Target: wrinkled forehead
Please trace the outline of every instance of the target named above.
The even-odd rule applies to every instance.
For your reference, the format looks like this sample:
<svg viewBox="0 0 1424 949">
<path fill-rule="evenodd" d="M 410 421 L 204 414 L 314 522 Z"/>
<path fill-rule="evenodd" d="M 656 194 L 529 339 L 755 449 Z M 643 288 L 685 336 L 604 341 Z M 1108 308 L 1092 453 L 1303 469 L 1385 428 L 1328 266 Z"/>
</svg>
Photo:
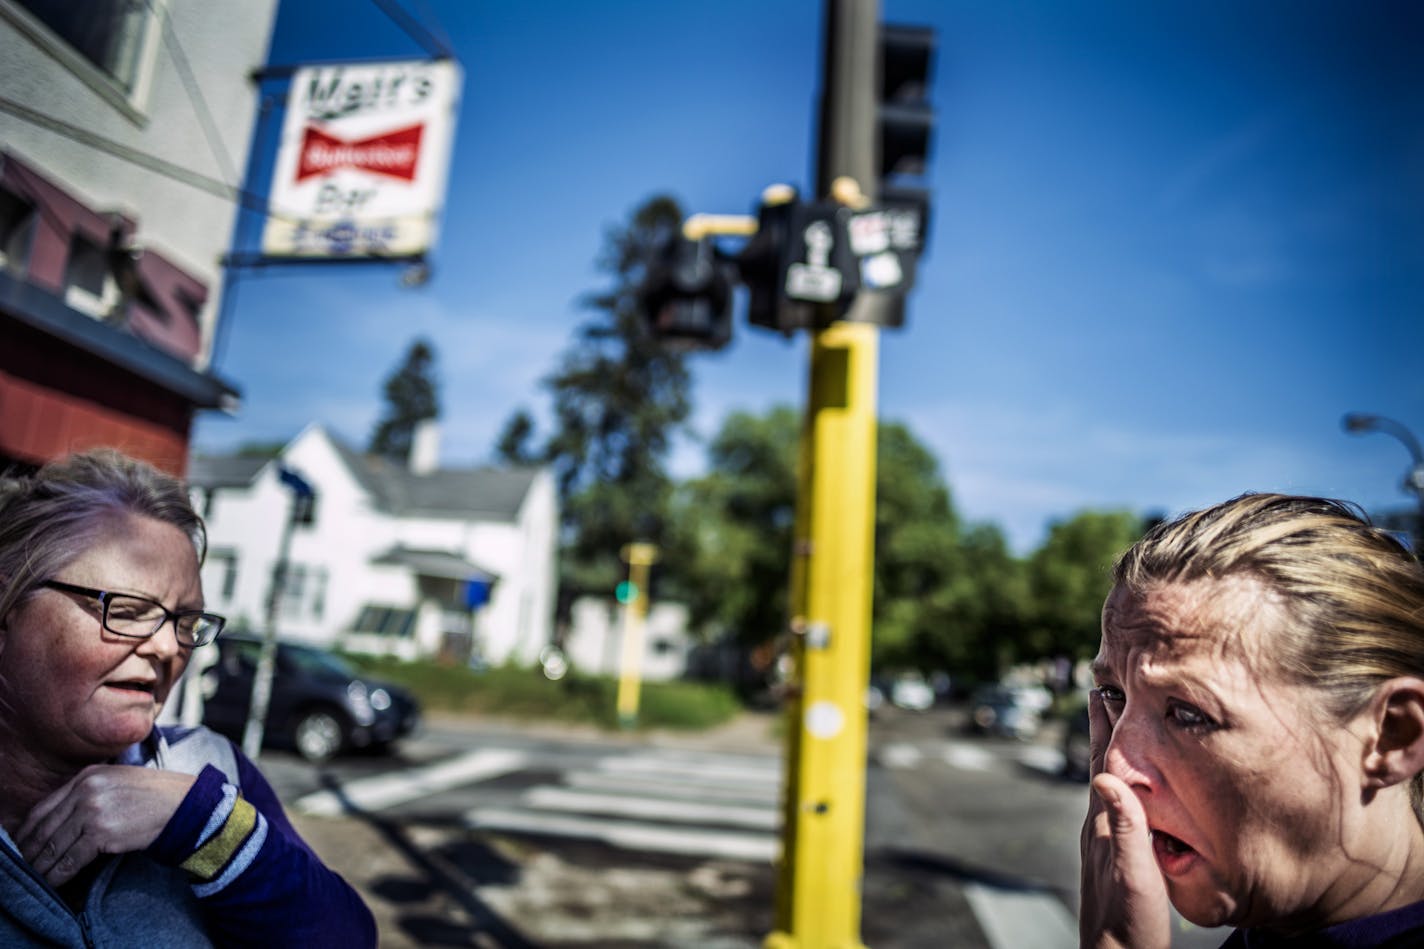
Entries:
<svg viewBox="0 0 1424 949">
<path fill-rule="evenodd" d="M 1269 670 L 1276 632 L 1285 615 L 1280 597 L 1263 582 L 1251 576 L 1233 576 L 1154 585 L 1135 592 L 1119 586 L 1110 593 L 1103 610 L 1100 661 L 1120 661 L 1130 654 L 1150 656 L 1155 662 L 1200 662 L 1233 661 L 1259 671 Z"/>
</svg>

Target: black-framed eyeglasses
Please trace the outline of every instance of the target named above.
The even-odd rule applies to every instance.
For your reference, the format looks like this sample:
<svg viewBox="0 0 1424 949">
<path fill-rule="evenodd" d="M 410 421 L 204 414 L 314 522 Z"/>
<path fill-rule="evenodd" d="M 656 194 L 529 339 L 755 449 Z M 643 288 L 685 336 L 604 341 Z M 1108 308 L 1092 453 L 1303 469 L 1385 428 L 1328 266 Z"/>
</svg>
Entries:
<svg viewBox="0 0 1424 949">
<path fill-rule="evenodd" d="M 101 620 L 103 628 L 119 636 L 138 639 L 147 639 L 159 632 L 165 623 L 173 621 L 179 645 L 190 648 L 208 644 L 218 636 L 227 621 L 220 615 L 199 610 L 170 611 L 162 604 L 148 598 L 126 593 L 118 593 L 80 586 L 56 580 L 45 580 L 40 586 L 97 600 L 101 606 Z"/>
</svg>

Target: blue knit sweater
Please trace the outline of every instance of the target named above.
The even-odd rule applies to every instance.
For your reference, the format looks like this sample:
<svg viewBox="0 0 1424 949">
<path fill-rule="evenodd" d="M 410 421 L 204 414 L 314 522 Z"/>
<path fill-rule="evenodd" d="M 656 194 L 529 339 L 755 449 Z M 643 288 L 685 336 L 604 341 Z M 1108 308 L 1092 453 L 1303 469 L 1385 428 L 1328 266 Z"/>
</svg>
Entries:
<svg viewBox="0 0 1424 949">
<path fill-rule="evenodd" d="M 122 755 L 117 763 L 166 769 L 197 775 L 197 781 L 154 843 L 146 851 L 97 858 L 90 883 L 76 910 L 23 860 L 11 838 L 0 828 L 0 944 L 93 947 L 293 946 L 357 948 L 376 945 L 375 921 L 357 893 L 336 873 L 325 867 L 290 825 L 272 789 L 254 765 L 231 742 L 207 730 L 164 727 Z"/>
</svg>

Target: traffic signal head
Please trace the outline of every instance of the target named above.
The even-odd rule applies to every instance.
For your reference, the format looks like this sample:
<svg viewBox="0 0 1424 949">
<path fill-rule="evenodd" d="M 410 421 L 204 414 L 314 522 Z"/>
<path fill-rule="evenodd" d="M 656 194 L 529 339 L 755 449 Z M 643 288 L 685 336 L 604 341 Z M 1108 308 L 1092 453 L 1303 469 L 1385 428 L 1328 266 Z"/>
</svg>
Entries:
<svg viewBox="0 0 1424 949">
<path fill-rule="evenodd" d="M 654 251 L 638 294 L 638 301 L 654 335 L 668 344 L 690 349 L 716 349 L 726 345 L 731 338 L 731 301 L 736 278 L 735 265 L 721 256 L 710 236 L 694 241 L 677 233 L 668 236 Z"/>
<path fill-rule="evenodd" d="M 805 304 L 789 300 L 784 293 L 785 274 L 789 263 L 790 235 L 798 201 L 798 192 L 791 185 L 769 186 L 763 193 L 757 216 L 758 226 L 756 233 L 750 237 L 736 259 L 741 280 L 747 286 L 749 295 L 748 320 L 750 324 L 769 328 L 787 334 L 812 325 L 811 308 Z"/>
<path fill-rule="evenodd" d="M 933 109 L 928 100 L 928 89 L 936 42 L 932 28 L 887 24 L 882 24 L 880 44 L 879 135 L 879 166 L 882 188 L 887 184 L 893 185 L 898 176 L 922 177 L 926 172 L 934 117 Z"/>
<path fill-rule="evenodd" d="M 639 591 L 637 585 L 630 580 L 626 580 L 619 583 L 615 589 L 615 598 L 617 602 L 624 605 L 628 605 L 632 603 L 637 599 Z"/>
</svg>

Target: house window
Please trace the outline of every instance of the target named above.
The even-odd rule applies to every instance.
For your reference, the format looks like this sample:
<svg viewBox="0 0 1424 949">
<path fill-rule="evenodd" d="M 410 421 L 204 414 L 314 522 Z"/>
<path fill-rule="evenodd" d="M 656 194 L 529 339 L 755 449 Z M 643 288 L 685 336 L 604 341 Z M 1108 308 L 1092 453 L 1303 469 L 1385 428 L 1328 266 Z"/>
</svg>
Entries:
<svg viewBox="0 0 1424 949">
<path fill-rule="evenodd" d="M 368 603 L 364 604 L 352 632 L 363 633 L 370 633 L 397 638 L 411 638 L 414 632 L 416 615 L 414 610 L 405 608 L 392 607 Z"/>
<path fill-rule="evenodd" d="M 216 551 L 209 549 L 202 571 L 202 581 L 205 594 L 210 598 L 210 602 L 227 605 L 232 602 L 236 592 L 237 570 L 237 553 L 229 549 Z"/>
<path fill-rule="evenodd" d="M 292 522 L 297 525 L 308 526 L 316 526 L 316 513 L 317 499 L 314 493 L 296 496 L 292 516 Z"/>
<path fill-rule="evenodd" d="M 328 574 L 324 568 L 319 568 L 313 571 L 313 589 L 310 610 L 313 619 L 322 619 L 324 612 L 326 594 L 327 590 Z"/>
<path fill-rule="evenodd" d="M 220 595 L 223 602 L 230 602 L 235 595 L 237 575 L 237 557 L 235 553 L 226 555 L 219 558 L 223 568 Z"/>
<path fill-rule="evenodd" d="M 21 278 L 27 271 L 37 216 L 34 206 L 18 196 L 4 189 L 0 189 L 0 267 Z"/>
<path fill-rule="evenodd" d="M 80 55 L 114 80 L 127 92 L 134 92 L 147 35 L 150 12 L 150 0 L 87 0 L 83 3 L 75 3 L 70 0 L 15 0 L 62 39 Z"/>
<path fill-rule="evenodd" d="M 291 564 L 287 570 L 283 587 L 280 611 L 283 616 L 290 618 L 299 618 L 301 614 L 306 591 L 308 571 L 304 565 Z"/>
<path fill-rule="evenodd" d="M 108 315 L 118 301 L 118 288 L 110 273 L 106 253 L 93 243 L 77 236 L 71 242 L 65 270 L 65 300 L 74 309 L 100 319 Z"/>
</svg>

